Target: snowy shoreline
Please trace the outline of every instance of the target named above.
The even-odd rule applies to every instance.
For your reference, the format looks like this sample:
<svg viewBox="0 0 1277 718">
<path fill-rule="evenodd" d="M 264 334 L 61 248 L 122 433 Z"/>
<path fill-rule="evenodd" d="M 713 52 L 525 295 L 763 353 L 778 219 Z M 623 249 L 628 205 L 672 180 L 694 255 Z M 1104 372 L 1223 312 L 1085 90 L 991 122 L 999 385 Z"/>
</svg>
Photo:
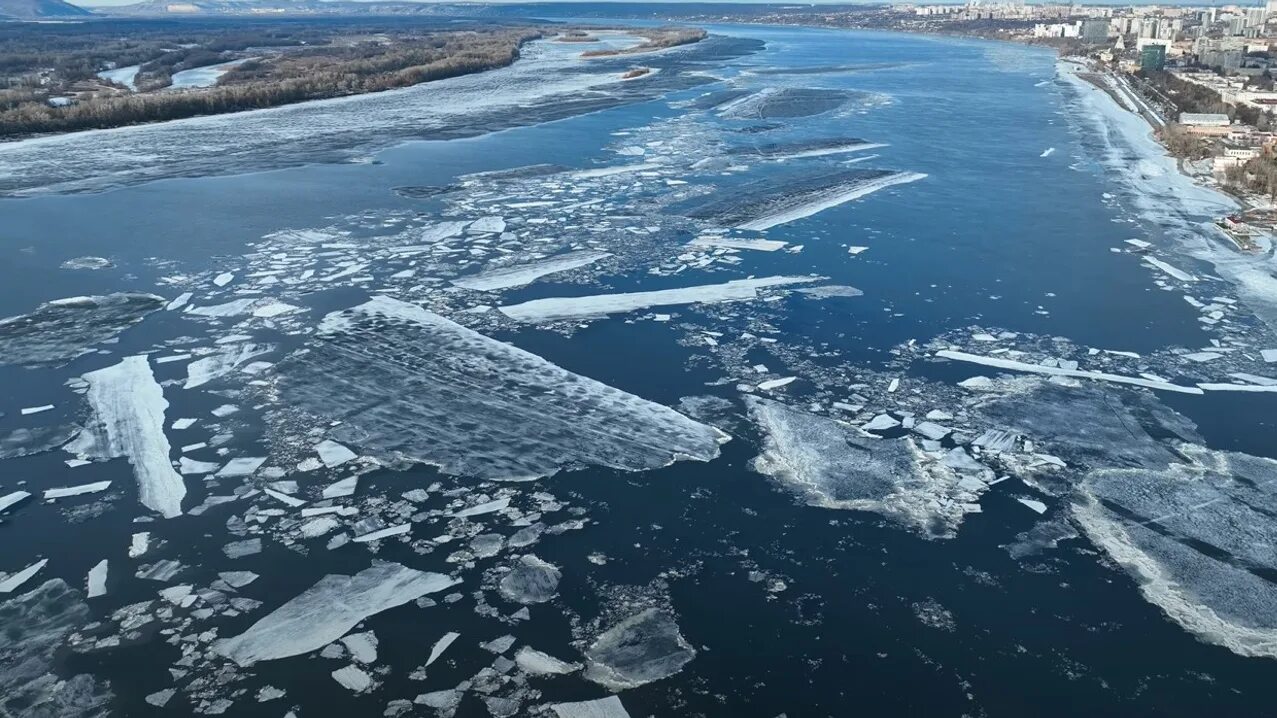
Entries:
<svg viewBox="0 0 1277 718">
<path fill-rule="evenodd" d="M 1077 114 L 1094 125 L 1091 129 L 1097 140 L 1105 145 L 1097 159 L 1111 177 L 1129 192 L 1133 210 L 1146 223 L 1174 241 L 1170 245 L 1156 242 L 1153 250 L 1188 257 L 1211 266 L 1217 275 L 1233 286 L 1239 297 L 1269 329 L 1277 331 L 1277 270 L 1271 238 L 1264 236 L 1258 238 L 1259 253 L 1241 254 L 1213 220 L 1241 208 L 1232 196 L 1201 183 L 1184 173 L 1165 147 L 1153 137 L 1152 128 L 1144 118 L 1118 105 L 1110 95 L 1075 75 L 1080 66 L 1062 58 L 1056 64 L 1058 78 L 1075 92 Z"/>
</svg>

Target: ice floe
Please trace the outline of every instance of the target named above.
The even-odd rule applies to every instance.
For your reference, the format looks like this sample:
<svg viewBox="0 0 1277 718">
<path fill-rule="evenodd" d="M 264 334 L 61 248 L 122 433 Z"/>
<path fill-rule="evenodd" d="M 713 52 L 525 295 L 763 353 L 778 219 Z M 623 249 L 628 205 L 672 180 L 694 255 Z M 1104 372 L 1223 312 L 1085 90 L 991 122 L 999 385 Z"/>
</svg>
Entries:
<svg viewBox="0 0 1277 718">
<path fill-rule="evenodd" d="M 612 255 L 611 253 L 597 250 L 580 250 L 542 259 L 537 261 L 486 270 L 480 273 L 459 278 L 452 281 L 455 286 L 478 291 L 494 291 L 527 285 L 545 276 L 586 266 Z"/>
<path fill-rule="evenodd" d="M 102 296 L 75 297 L 46 302 L 27 314 L 0 319 L 0 363 L 27 365 L 60 364 L 88 352 L 93 345 L 112 339 L 164 305 L 164 299 L 153 294 L 119 293 Z"/>
<path fill-rule="evenodd" d="M 255 623 L 240 635 L 214 642 L 213 651 L 245 666 L 261 661 L 289 657 L 316 650 L 338 639 L 358 623 L 378 613 L 454 585 L 458 581 L 440 574 L 418 571 L 395 563 L 378 562 L 352 576 L 331 574 Z"/>
<path fill-rule="evenodd" d="M 585 677 L 614 691 L 630 689 L 674 675 L 696 656 L 696 651 L 683 637 L 673 617 L 660 609 L 649 608 L 620 621 L 595 638 L 585 652 L 587 663 Z"/>
<path fill-rule="evenodd" d="M 759 397 L 746 396 L 745 400 L 751 416 L 763 434 L 761 453 L 750 464 L 755 471 L 771 477 L 801 494 L 810 504 L 830 508 L 870 511 L 891 517 L 934 536 L 952 536 L 964 515 L 976 510 L 973 505 L 987 486 L 979 477 L 987 470 L 974 461 L 957 464 L 928 458 L 910 438 L 872 439 L 862 438 L 855 429 L 836 420 Z M 962 474 L 969 474 L 976 480 L 964 482 Z M 876 422 L 876 427 L 891 428 L 886 422 Z"/>
<path fill-rule="evenodd" d="M 1272 547 L 1277 544 L 1277 524 L 1272 517 L 1277 505 L 1277 462 L 1270 459 L 1193 447 L 1188 450 L 1193 463 L 1176 464 L 1164 469 L 1100 469 L 1087 475 L 1082 485 L 1083 499 L 1074 505 L 1074 516 L 1090 539 L 1137 580 L 1141 593 L 1176 622 L 1205 641 L 1226 647 L 1243 656 L 1277 657 L 1277 588 L 1269 578 L 1277 568 Z"/>
<path fill-rule="evenodd" d="M 0 663 L 0 715 L 67 718 L 95 718 L 108 714 L 112 698 L 109 687 L 87 674 L 67 675 L 63 668 L 66 637 L 90 621 L 90 612 L 80 593 L 60 579 L 51 579 L 34 589 L 0 604 L 0 656 L 5 657 Z"/>
<path fill-rule="evenodd" d="M 277 379 L 281 396 L 290 406 L 343 422 L 330 433 L 335 439 L 387 458 L 432 463 L 449 473 L 507 480 L 526 480 L 550 475 L 564 468 L 595 465 L 631 470 L 660 467 L 680 459 L 711 460 L 727 436 L 670 409 L 565 370 L 537 356 L 468 329 L 415 305 L 380 297 L 349 310 L 326 316 L 315 344 L 280 363 Z M 395 395 L 386 397 L 386 386 L 398 387 Z"/>
<path fill-rule="evenodd" d="M 141 504 L 169 519 L 181 514 L 181 502 L 186 493 L 185 483 L 169 461 L 171 448 L 164 432 L 164 412 L 169 406 L 145 356 L 132 356 L 113 366 L 87 373 L 82 377 L 88 384 L 87 399 L 93 411 L 93 419 L 73 445 L 77 453 L 100 458 L 126 458 L 133 467 Z"/>
<path fill-rule="evenodd" d="M 723 284 L 707 285 L 661 290 L 587 296 L 537 299 L 518 304 L 502 306 L 499 310 L 506 315 L 521 322 L 536 323 L 630 312 L 653 307 L 689 304 L 717 303 L 757 299 L 761 289 L 818 281 L 817 277 L 774 276 L 762 278 L 732 280 Z"/>
</svg>

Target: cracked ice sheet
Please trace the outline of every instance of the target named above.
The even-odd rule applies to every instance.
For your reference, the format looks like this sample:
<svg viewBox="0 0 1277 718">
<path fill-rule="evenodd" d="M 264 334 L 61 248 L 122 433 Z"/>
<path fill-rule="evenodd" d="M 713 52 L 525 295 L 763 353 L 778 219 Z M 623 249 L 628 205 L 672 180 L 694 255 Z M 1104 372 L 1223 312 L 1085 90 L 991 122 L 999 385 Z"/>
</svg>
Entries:
<svg viewBox="0 0 1277 718">
<path fill-rule="evenodd" d="M 1009 370 L 1046 375 L 1088 379 L 1139 386 L 1157 390 L 1199 395 L 1204 393 L 1201 388 L 1178 385 L 1166 382 L 1113 374 L 1105 372 L 1061 368 L 951 350 L 942 350 L 935 353 L 937 357 Z"/>
<path fill-rule="evenodd" d="M 593 250 L 581 250 L 551 257 L 533 262 L 488 270 L 477 274 L 453 280 L 453 284 L 462 288 L 480 291 L 492 291 L 522 286 L 529 284 L 544 276 L 587 266 L 612 254 L 608 252 Z"/>
<path fill-rule="evenodd" d="M 0 632 L 0 654 L 6 658 L 0 665 L 0 716 L 44 716 L 60 718 L 95 718 L 108 715 L 112 697 L 109 685 L 87 674 L 67 676 L 63 653 L 68 635 L 81 628 L 92 619 L 90 611 L 80 592 L 70 587 L 61 579 L 50 579 L 39 586 L 0 604 L 0 625 L 6 628 Z"/>
<path fill-rule="evenodd" d="M 216 641 L 212 646 L 213 651 L 246 667 L 259 661 L 290 657 L 316 650 L 340 638 L 358 623 L 381 612 L 458 584 L 459 580 L 441 574 L 418 571 L 395 563 L 375 562 L 371 567 L 351 576 L 331 574 L 255 623 L 240 635 Z"/>
<path fill-rule="evenodd" d="M 711 221 L 738 229 L 760 231 L 801 219 L 892 186 L 924 180 L 928 175 L 915 172 L 880 170 L 854 170 L 838 169 L 793 176 L 782 176 L 760 180 L 712 195 L 707 199 L 696 199 L 683 208 L 687 216 Z"/>
<path fill-rule="evenodd" d="M 578 702 L 553 704 L 550 707 L 558 718 L 630 718 L 619 697 L 614 695 L 602 699 Z"/>
<path fill-rule="evenodd" d="M 308 351 L 295 353 L 280 363 L 276 380 L 283 405 L 343 422 L 329 433 L 334 439 L 386 457 L 431 464 L 450 474 L 502 480 L 528 480 L 551 475 L 564 468 L 598 465 L 633 471 L 662 467 L 682 458 L 707 461 L 716 457 L 727 435 L 671 409 L 566 370 L 535 355 L 473 331 L 412 304 L 379 296 L 355 308 L 327 315 Z M 388 396 L 386 386 L 397 388 Z"/>
<path fill-rule="evenodd" d="M 761 43 L 747 39 L 716 36 L 644 61 L 672 68 L 640 83 L 624 82 L 610 64 L 581 62 L 579 48 L 547 39 L 523 44 L 517 61 L 502 68 L 379 93 L 312 101 L 272 108 L 83 133 L 72 133 L 5 143 L 0 148 L 0 194 L 22 194 L 99 190 L 172 176 L 199 176 L 280 168 L 308 162 L 334 161 L 406 140 L 435 139 L 469 136 L 547 121 L 654 97 L 670 88 L 710 83 L 714 79 L 690 73 L 701 69 L 697 57 L 719 60 L 754 52 Z"/>
<path fill-rule="evenodd" d="M 168 403 L 159 384 L 155 380 L 146 356 L 126 357 L 114 366 L 88 373 L 82 377 L 89 384 L 87 399 L 93 411 L 93 421 L 68 448 L 102 458 L 127 458 L 132 466 L 139 489 L 139 501 L 168 519 L 181 514 L 181 502 L 186 493 L 184 482 L 170 462 L 171 447 L 163 430 Z"/>
<path fill-rule="evenodd" d="M 116 337 L 124 330 L 139 322 L 148 314 L 164 306 L 165 300 L 155 295 L 136 293 L 118 293 L 101 296 L 74 297 L 42 303 L 31 313 L 0 319 L 0 364 L 41 365 L 54 365 L 66 362 L 88 352 L 90 346 Z"/>
<path fill-rule="evenodd" d="M 1150 395 L 1132 391 L 1116 391 L 1100 386 L 1063 387 L 1043 382 L 1011 395 L 977 401 L 972 407 L 979 416 L 1013 433 L 1025 435 L 1073 464 L 1094 468 L 1107 467 L 1137 467 L 1163 470 L 1170 464 L 1181 460 L 1171 443 L 1156 440 L 1153 435 L 1191 442 L 1201 441 L 1192 422 L 1170 410 Z"/>
<path fill-rule="evenodd" d="M 816 415 L 771 400 L 745 396 L 748 411 L 763 433 L 763 448 L 750 467 L 801 493 L 810 505 L 828 508 L 869 511 L 888 516 L 938 537 L 952 536 L 983 490 L 970 483 L 963 484 L 955 473 L 937 462 L 924 466 L 921 454 L 911 439 L 866 439 L 856 435 L 855 430 L 832 419 Z"/>
<path fill-rule="evenodd" d="M 762 278 L 734 280 L 720 284 L 651 291 L 572 297 L 539 299 L 500 307 L 500 311 L 509 317 L 519 321 L 533 323 L 624 313 L 652 307 L 689 304 L 717 303 L 757 299 L 759 289 L 818 281 L 820 277 L 774 276 Z"/>
<path fill-rule="evenodd" d="M 1170 618 L 1202 640 L 1250 657 L 1277 657 L 1277 586 L 1265 576 L 1277 571 L 1272 549 L 1277 539 L 1277 461 L 1236 453 L 1212 451 L 1199 446 L 1183 447 L 1194 463 L 1172 465 L 1169 470 L 1109 469 L 1090 472 L 1081 486 L 1086 501 L 1074 503 L 1074 516 L 1089 538 L 1135 578 L 1145 599 L 1162 609 Z"/>
<path fill-rule="evenodd" d="M 192 361 L 187 366 L 187 378 L 183 388 L 189 389 L 198 387 L 230 373 L 249 360 L 273 351 L 275 346 L 268 344 L 261 345 L 250 343 L 245 343 L 221 352 Z"/>
</svg>

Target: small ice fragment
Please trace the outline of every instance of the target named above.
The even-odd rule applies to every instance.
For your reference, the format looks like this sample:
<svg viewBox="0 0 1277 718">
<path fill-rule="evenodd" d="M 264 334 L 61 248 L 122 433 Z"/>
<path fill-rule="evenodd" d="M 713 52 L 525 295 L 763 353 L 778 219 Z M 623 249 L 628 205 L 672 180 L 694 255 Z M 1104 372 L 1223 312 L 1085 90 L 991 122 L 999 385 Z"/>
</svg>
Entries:
<svg viewBox="0 0 1277 718">
<path fill-rule="evenodd" d="M 376 661 L 378 641 L 375 635 L 371 630 L 366 632 L 348 635 L 342 638 L 341 642 L 350 653 L 352 659 L 358 663 L 369 664 Z"/>
<path fill-rule="evenodd" d="M 505 635 L 479 645 L 480 647 L 492 653 L 500 655 L 509 650 L 516 642 L 516 638 L 512 635 Z"/>
<path fill-rule="evenodd" d="M 96 493 L 106 490 L 111 484 L 111 480 L 97 482 L 76 486 L 50 489 L 44 490 L 43 499 L 53 499 L 70 497 L 90 493 Z"/>
<path fill-rule="evenodd" d="M 31 496 L 30 492 L 18 490 L 0 497 L 0 512 L 4 512 L 12 507 L 25 500 Z"/>
<path fill-rule="evenodd" d="M 224 478 L 231 478 L 247 476 L 253 474 L 266 461 L 266 457 L 240 457 L 231 460 L 220 470 L 216 474 L 217 477 Z"/>
<path fill-rule="evenodd" d="M 796 380 L 798 377 L 787 377 L 761 382 L 757 387 L 759 390 L 768 391 L 786 386 Z"/>
<path fill-rule="evenodd" d="M 300 533 L 303 538 L 316 538 L 327 534 L 340 527 L 341 523 L 329 516 L 320 516 L 303 523 L 300 527 Z"/>
<path fill-rule="evenodd" d="M 913 427 L 913 431 L 929 439 L 938 441 L 952 432 L 952 429 L 928 421 L 919 422 Z"/>
<path fill-rule="evenodd" d="M 238 406 L 231 404 L 224 404 L 217 407 L 210 412 L 214 417 L 223 418 L 232 414 L 233 414 L 239 410 Z"/>
<path fill-rule="evenodd" d="M 193 292 L 186 292 L 179 295 L 167 304 L 165 309 L 169 311 L 174 311 L 180 309 L 186 305 L 193 296 Z"/>
<path fill-rule="evenodd" d="M 848 253 L 853 256 L 858 255 L 868 250 L 870 248 L 866 246 L 848 246 Z"/>
<path fill-rule="evenodd" d="M 329 499 L 344 497 L 349 496 L 354 494 L 357 488 L 358 476 L 352 476 L 333 483 L 323 489 L 322 498 Z"/>
<path fill-rule="evenodd" d="M 1047 507 L 1043 502 L 1031 499 L 1017 498 L 1017 501 L 1039 514 L 1043 514 L 1047 511 Z"/>
<path fill-rule="evenodd" d="M 260 553 L 262 549 L 262 542 L 260 538 L 252 538 L 252 539 L 230 542 L 223 546 L 223 551 L 226 556 L 231 559 L 235 559 Z"/>
<path fill-rule="evenodd" d="M 269 303 L 256 307 L 252 312 L 252 316 L 259 318 L 272 318 L 296 312 L 301 311 L 301 307 L 283 302 L 277 301 L 270 301 Z"/>
<path fill-rule="evenodd" d="M 220 579 L 232 588 L 238 589 L 248 585 L 257 579 L 259 575 L 250 571 L 228 571 L 217 573 Z"/>
<path fill-rule="evenodd" d="M 900 378 L 893 378 L 889 383 L 886 391 L 889 393 L 893 393 L 897 391 L 900 385 Z"/>
<path fill-rule="evenodd" d="M 480 504 L 457 511 L 452 515 L 455 517 L 470 517 L 494 512 L 503 510 L 509 506 L 509 498 L 502 498 Z"/>
<path fill-rule="evenodd" d="M 220 466 L 219 462 L 204 462 L 191 459 L 183 455 L 179 460 L 179 473 L 183 475 L 195 475 L 211 473 L 217 471 Z"/>
<path fill-rule="evenodd" d="M 217 275 L 213 280 L 214 284 L 219 287 L 223 287 L 230 283 L 234 278 L 235 274 L 228 272 Z"/>
<path fill-rule="evenodd" d="M 705 235 L 692 240 L 687 246 L 692 247 L 719 248 L 750 250 L 770 252 L 784 248 L 788 242 L 777 240 L 736 238 L 732 238 L 713 235 Z"/>
<path fill-rule="evenodd" d="M 47 563 L 49 559 L 43 559 L 31 565 L 0 580 L 0 593 L 11 593 L 17 589 L 42 569 Z"/>
<path fill-rule="evenodd" d="M 174 430 L 184 430 L 189 428 L 197 422 L 197 419 L 193 418 L 182 418 L 174 421 L 170 427 Z"/>
<path fill-rule="evenodd" d="M 1277 362 L 1277 349 L 1264 349 L 1259 351 L 1264 361 L 1268 363 L 1272 363 Z"/>
<path fill-rule="evenodd" d="M 1144 261 L 1175 279 L 1184 282 L 1197 282 L 1196 277 L 1152 256 L 1145 256 Z"/>
<path fill-rule="evenodd" d="M 135 572 L 136 577 L 144 579 L 162 582 L 166 582 L 170 580 L 180 572 L 184 567 L 176 560 L 167 559 L 158 561 L 142 568 Z"/>
<path fill-rule="evenodd" d="M 332 672 L 332 676 L 340 685 L 357 693 L 368 690 L 372 685 L 372 678 L 364 671 L 353 665 L 350 665 Z"/>
<path fill-rule="evenodd" d="M 149 694 L 144 697 L 145 702 L 153 706 L 161 708 L 165 707 L 176 693 L 176 689 L 169 688 Z"/>
<path fill-rule="evenodd" d="M 555 596 L 562 573 L 557 567 L 530 554 L 521 557 L 515 565 L 502 579 L 499 584 L 499 590 L 503 597 L 510 601 L 526 605 L 546 602 Z"/>
<path fill-rule="evenodd" d="M 106 583 L 108 572 L 108 559 L 103 559 L 89 570 L 86 579 L 87 598 L 92 598 L 105 595 L 106 591 Z"/>
<path fill-rule="evenodd" d="M 493 233 L 498 234 L 504 232 L 506 227 L 506 222 L 501 216 L 485 216 L 476 220 L 468 226 L 468 231 L 474 233 Z"/>
<path fill-rule="evenodd" d="M 145 554 L 149 546 L 150 532 L 139 532 L 132 534 L 130 546 L 128 552 L 129 558 L 136 558 Z"/>
<path fill-rule="evenodd" d="M 296 508 L 304 505 L 308 502 L 304 500 L 296 498 L 270 488 L 264 488 L 262 492 L 273 498 L 290 507 Z"/>
<path fill-rule="evenodd" d="M 580 664 L 566 662 L 528 646 L 522 646 L 515 654 L 515 664 L 526 673 L 534 675 L 564 675 L 572 673 L 580 669 Z"/>
<path fill-rule="evenodd" d="M 408 533 L 411 529 L 411 523 L 406 523 L 389 527 L 356 537 L 352 540 L 359 543 L 370 542 Z"/>
<path fill-rule="evenodd" d="M 557 718 L 631 718 L 618 696 L 614 695 L 605 698 L 589 701 L 553 704 L 549 707 L 555 714 Z"/>
<path fill-rule="evenodd" d="M 1184 354 L 1183 357 L 1191 361 L 1202 363 L 1211 361 L 1220 358 L 1222 354 L 1204 351 L 1202 352 L 1197 352 Z"/>
<path fill-rule="evenodd" d="M 45 412 L 53 409 L 55 405 L 50 404 L 40 406 L 24 408 L 20 410 L 21 415 L 25 416 Z"/>
<path fill-rule="evenodd" d="M 324 440 L 314 447 L 317 454 L 326 467 L 331 468 L 341 465 L 357 457 L 355 453 L 348 448 L 334 441 L 328 440 Z"/>
<path fill-rule="evenodd" d="M 448 632 L 436 641 L 425 664 L 427 667 L 434 663 L 461 634 L 454 632 Z"/>
<path fill-rule="evenodd" d="M 983 376 L 974 376 L 960 382 L 958 382 L 958 386 L 969 389 L 987 389 L 992 388 L 993 382 L 990 378 Z"/>
<path fill-rule="evenodd" d="M 887 414 L 880 414 L 859 428 L 863 430 L 868 431 L 881 431 L 894 428 L 900 426 L 900 422 Z"/>
</svg>

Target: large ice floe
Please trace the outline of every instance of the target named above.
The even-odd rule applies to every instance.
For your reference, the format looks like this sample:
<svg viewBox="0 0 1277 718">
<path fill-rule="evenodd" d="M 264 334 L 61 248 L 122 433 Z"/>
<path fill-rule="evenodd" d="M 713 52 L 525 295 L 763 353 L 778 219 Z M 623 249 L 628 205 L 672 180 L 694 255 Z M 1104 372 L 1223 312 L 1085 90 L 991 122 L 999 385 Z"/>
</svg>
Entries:
<svg viewBox="0 0 1277 718">
<path fill-rule="evenodd" d="M 55 667 L 64 649 L 65 637 L 89 621 L 90 612 L 81 594 L 59 579 L 52 579 L 32 590 L 0 604 L 0 698 L 0 716 L 35 718 L 96 718 L 109 715 L 110 690 L 86 673 L 64 679 L 55 674 Z"/>
<path fill-rule="evenodd" d="M 84 374 L 83 379 L 88 383 L 87 398 L 94 416 L 78 438 L 65 448 L 88 458 L 126 458 L 133 467 L 141 504 L 168 518 L 182 514 L 181 503 L 186 493 L 184 482 L 170 462 L 170 445 L 164 432 L 165 412 L 168 406 L 161 387 L 155 380 L 146 355 L 124 358 L 116 365 Z"/>
<path fill-rule="evenodd" d="M 1132 391 L 1116 392 L 1097 387 L 1065 387 L 1041 382 L 1022 392 L 975 402 L 976 414 L 998 427 L 1029 436 L 1074 465 L 1086 468 L 1114 468 L 1137 467 L 1160 471 L 1181 458 L 1172 442 L 1200 440 L 1192 423 L 1162 405 L 1149 395 Z"/>
<path fill-rule="evenodd" d="M 1241 655 L 1277 658 L 1277 519 L 1277 460 L 1188 446 L 1186 450 L 1195 461 L 1158 470 L 1140 468 L 1096 470 L 1086 475 L 1073 514 L 1090 539 L 1133 576 L 1145 598 L 1163 610 L 1169 617 L 1204 641 L 1224 646 Z"/>
<path fill-rule="evenodd" d="M 624 313 L 654 307 L 689 304 L 708 304 L 756 299 L 760 289 L 819 281 L 817 277 L 775 276 L 770 277 L 733 280 L 725 283 L 652 291 L 540 299 L 499 307 L 502 313 L 519 321 L 532 323 Z"/>
<path fill-rule="evenodd" d="M 327 575 L 314 585 L 258 621 L 240 635 L 215 642 L 211 650 L 245 667 L 260 661 L 290 657 L 316 650 L 340 638 L 358 623 L 378 613 L 453 586 L 457 580 L 441 574 L 420 571 L 390 562 L 379 562 L 353 575 Z"/>
<path fill-rule="evenodd" d="M 587 661 L 585 677 L 614 691 L 619 691 L 639 686 L 674 675 L 696 656 L 696 652 L 681 634 L 674 617 L 658 608 L 648 608 L 624 619 L 602 633 L 590 644 L 585 653 Z"/>
<path fill-rule="evenodd" d="M 610 255 L 610 253 L 596 250 L 579 250 L 532 262 L 491 269 L 472 275 L 453 280 L 454 285 L 468 289 L 482 291 L 493 291 L 527 285 L 541 277 L 589 265 Z"/>
<path fill-rule="evenodd" d="M 46 302 L 27 314 L 0 319 L 0 363 L 26 365 L 54 365 L 66 362 L 90 351 L 93 345 L 111 339 L 164 305 L 163 298 L 150 294 L 136 293 L 120 293 L 101 296 L 75 297 Z"/>
<path fill-rule="evenodd" d="M 849 90 L 782 87 L 769 87 L 748 93 L 719 105 L 716 112 L 725 119 L 763 119 L 807 117 L 835 110 L 857 99 L 865 100 L 871 97 L 868 93 L 861 93 Z"/>
<path fill-rule="evenodd" d="M 654 469 L 681 459 L 706 461 L 715 458 L 727 435 L 670 409 L 566 370 L 538 356 L 490 338 L 415 305 L 379 296 L 359 306 L 325 316 L 313 344 L 280 362 L 276 382 L 284 405 L 343 422 L 331 432 L 333 439 L 394 459 L 432 464 L 451 474 L 503 480 L 529 480 L 554 474 L 561 469 L 597 465 L 626 470 Z"/>
<path fill-rule="evenodd" d="M 681 209 L 687 216 L 745 230 L 764 230 L 813 215 L 830 208 L 895 185 L 914 182 L 925 178 L 926 174 L 904 171 L 826 168 L 787 176 L 773 177 L 757 180 L 710 197 L 686 202 Z"/>
<path fill-rule="evenodd" d="M 978 510 L 977 501 L 992 473 L 963 453 L 966 461 L 930 460 L 909 437 L 885 439 L 872 437 L 830 417 L 820 416 L 768 399 L 746 395 L 745 400 L 750 414 L 763 434 L 760 454 L 750 464 L 755 471 L 773 478 L 803 496 L 809 504 L 829 508 L 869 511 L 884 515 L 934 536 L 952 536 L 965 514 Z"/>
</svg>

